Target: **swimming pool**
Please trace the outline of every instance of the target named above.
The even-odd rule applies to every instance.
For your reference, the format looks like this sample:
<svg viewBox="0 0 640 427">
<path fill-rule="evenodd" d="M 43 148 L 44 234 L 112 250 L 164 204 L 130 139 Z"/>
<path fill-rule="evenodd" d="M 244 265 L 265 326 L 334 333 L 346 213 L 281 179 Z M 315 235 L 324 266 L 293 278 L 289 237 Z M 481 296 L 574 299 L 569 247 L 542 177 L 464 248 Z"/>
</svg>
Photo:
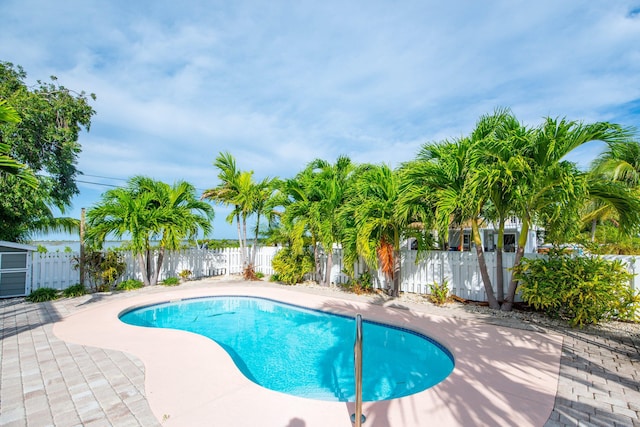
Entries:
<svg viewBox="0 0 640 427">
<path fill-rule="evenodd" d="M 349 317 L 308 309 L 263 298 L 235 296 L 218 296 L 181 300 L 128 310 L 119 316 L 122 321 L 131 325 L 184 330 L 205 336 L 215 341 L 227 351 L 240 371 L 250 380 L 267 388 L 293 395 L 322 400 L 343 402 L 354 400 L 353 347 L 355 332 L 355 320 Z M 454 363 L 451 353 L 434 340 L 416 332 L 364 320 L 363 327 L 363 401 L 376 401 L 402 397 L 430 388 L 443 380 L 453 371 Z"/>
</svg>

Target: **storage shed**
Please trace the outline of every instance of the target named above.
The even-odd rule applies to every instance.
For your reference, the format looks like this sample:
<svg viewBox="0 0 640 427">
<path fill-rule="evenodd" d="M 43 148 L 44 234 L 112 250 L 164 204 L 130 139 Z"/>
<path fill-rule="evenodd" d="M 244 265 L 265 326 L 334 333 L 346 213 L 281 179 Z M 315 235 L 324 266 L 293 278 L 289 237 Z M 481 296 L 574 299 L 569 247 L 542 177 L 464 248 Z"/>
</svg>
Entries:
<svg viewBox="0 0 640 427">
<path fill-rule="evenodd" d="M 37 248 L 32 246 L 4 241 L 0 241 L 0 298 L 24 296 L 31 292 L 31 272 L 32 254 Z"/>
</svg>

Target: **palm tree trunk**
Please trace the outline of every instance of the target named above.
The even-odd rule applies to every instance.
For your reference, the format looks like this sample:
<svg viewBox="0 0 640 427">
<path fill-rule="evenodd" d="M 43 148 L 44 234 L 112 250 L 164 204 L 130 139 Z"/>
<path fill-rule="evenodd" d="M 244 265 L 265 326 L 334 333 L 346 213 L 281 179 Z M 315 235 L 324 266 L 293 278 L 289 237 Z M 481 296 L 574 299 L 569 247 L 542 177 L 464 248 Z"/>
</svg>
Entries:
<svg viewBox="0 0 640 427">
<path fill-rule="evenodd" d="M 498 241 L 496 247 L 496 268 L 497 272 L 496 275 L 497 297 L 498 303 L 501 304 L 504 302 L 504 283 L 503 260 L 504 234 L 505 219 L 501 217 L 499 221 L 498 234 Z"/>
<path fill-rule="evenodd" d="M 514 264 L 514 268 L 518 266 L 523 258 L 528 236 L 530 218 L 527 214 L 526 218 L 522 218 L 522 224 L 521 233 L 518 240 L 518 246 Z M 505 300 L 501 308 L 502 311 L 512 311 L 517 285 L 517 280 L 515 279 L 515 275 L 512 274 Z"/>
<path fill-rule="evenodd" d="M 258 244 L 259 227 L 260 221 L 260 213 L 257 214 L 257 219 L 254 237 L 253 248 L 250 265 L 253 271 L 255 269 Z"/>
<path fill-rule="evenodd" d="M 165 252 L 165 247 L 161 246 L 158 253 L 158 257 L 156 261 L 156 267 L 154 273 L 153 272 L 152 284 L 155 285 L 158 283 L 159 274 L 161 270 L 162 265 Z"/>
<path fill-rule="evenodd" d="M 137 259 L 142 273 L 142 277 L 144 286 L 149 286 L 150 284 L 149 278 L 148 276 L 147 263 L 145 258 L 142 253 L 138 253 L 137 255 Z"/>
<path fill-rule="evenodd" d="M 333 264 L 333 245 L 331 244 L 329 249 L 326 249 L 327 254 L 326 267 L 325 275 L 325 279 L 324 283 L 326 287 L 331 285 L 331 272 Z"/>
<path fill-rule="evenodd" d="M 478 219 L 474 218 L 472 221 L 472 235 L 477 255 L 481 275 L 487 298 L 489 305 L 492 309 L 500 309 L 500 307 L 494 293 L 489 275 L 481 239 L 479 233 Z"/>
<path fill-rule="evenodd" d="M 244 266 L 245 260 L 245 252 L 244 248 L 243 243 L 241 228 L 241 217 L 239 212 L 237 212 L 236 215 L 237 230 L 238 234 L 238 239 L 241 256 L 241 261 Z M 238 209 L 237 205 L 236 207 L 236 211 Z"/>
<path fill-rule="evenodd" d="M 152 265 L 152 261 L 151 256 L 152 258 L 152 252 L 149 246 L 149 244 L 147 244 L 146 253 L 146 264 L 145 268 L 147 279 L 147 280 L 151 285 Z"/>
<path fill-rule="evenodd" d="M 315 273 L 315 277 L 314 279 L 316 283 L 320 283 L 321 279 L 321 271 L 320 252 L 320 248 L 318 243 L 314 241 L 314 251 Z"/>
<path fill-rule="evenodd" d="M 242 237 L 244 249 L 247 252 L 243 252 L 243 269 L 246 268 L 248 261 L 249 263 L 250 249 L 248 248 L 247 241 L 247 233 L 246 218 L 247 220 L 246 214 L 242 214 Z"/>
<path fill-rule="evenodd" d="M 401 256 L 399 246 L 399 233 L 394 231 L 394 242 L 393 257 L 394 261 L 393 274 L 393 297 L 399 297 L 399 295 L 401 284 Z"/>
<path fill-rule="evenodd" d="M 595 219 L 592 220 L 591 229 L 591 242 L 593 242 L 595 241 L 596 233 L 597 220 Z"/>
</svg>

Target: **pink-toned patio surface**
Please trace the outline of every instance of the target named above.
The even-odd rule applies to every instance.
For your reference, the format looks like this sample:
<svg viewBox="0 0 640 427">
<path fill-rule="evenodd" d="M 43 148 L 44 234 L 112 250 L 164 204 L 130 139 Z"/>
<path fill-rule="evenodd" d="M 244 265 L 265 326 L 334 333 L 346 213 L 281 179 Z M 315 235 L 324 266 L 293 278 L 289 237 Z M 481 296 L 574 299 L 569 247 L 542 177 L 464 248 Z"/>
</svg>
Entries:
<svg viewBox="0 0 640 427">
<path fill-rule="evenodd" d="M 133 306 L 210 295 L 241 295 L 265 297 L 329 312 L 351 315 L 361 313 L 364 318 L 412 329 L 432 337 L 448 348 L 455 357 L 455 369 L 447 379 L 428 390 L 403 398 L 363 404 L 367 427 L 404 426 L 543 426 L 552 412 L 557 387 L 562 343 L 562 336 L 507 328 L 418 312 L 406 307 L 383 306 L 276 288 L 229 284 L 202 288 L 177 288 L 159 293 L 134 295 L 129 298 L 110 300 L 76 313 L 55 324 L 53 331 L 60 339 L 78 344 L 122 351 L 135 355 L 144 362 L 146 397 L 155 416 L 166 426 L 182 426 L 349 427 L 354 404 L 319 401 L 292 396 L 263 388 L 248 380 L 236 367 L 230 356 L 215 342 L 202 336 L 182 331 L 135 327 L 120 322 L 117 314 Z"/>
</svg>

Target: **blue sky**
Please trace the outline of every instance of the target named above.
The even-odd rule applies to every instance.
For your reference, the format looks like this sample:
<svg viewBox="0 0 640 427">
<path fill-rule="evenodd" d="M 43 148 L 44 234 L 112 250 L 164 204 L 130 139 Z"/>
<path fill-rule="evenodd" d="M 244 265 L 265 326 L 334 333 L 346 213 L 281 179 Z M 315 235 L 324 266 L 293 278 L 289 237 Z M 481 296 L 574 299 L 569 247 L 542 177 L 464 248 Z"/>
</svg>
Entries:
<svg viewBox="0 0 640 427">
<path fill-rule="evenodd" d="M 269 176 L 292 177 L 315 157 L 333 161 L 342 154 L 357 162 L 387 163 L 393 167 L 414 157 L 422 143 L 467 135 L 480 115 L 508 106 L 526 124 L 537 125 L 544 116 L 560 116 L 587 122 L 605 120 L 636 127 L 640 124 L 640 0 L 538 1 L 323 1 L 95 1 L 1 0 L 0 59 L 24 66 L 30 84 L 54 74 L 62 86 L 97 94 L 91 131 L 80 136 L 83 149 L 78 166 L 85 174 L 80 180 L 104 185 L 79 183 L 80 192 L 68 214 L 78 218 L 81 206 L 90 208 L 110 185 L 120 185 L 130 176 L 142 174 L 170 183 L 183 178 L 202 190 L 217 185 L 216 171 L 212 164 L 220 150 L 233 153 L 241 170 L 253 170 L 257 179 Z M 223 222 L 229 210 L 216 206 L 214 238 L 235 238 L 235 229 Z M 573 154 L 572 160 L 586 166 L 603 147 L 595 142 Z"/>
</svg>

